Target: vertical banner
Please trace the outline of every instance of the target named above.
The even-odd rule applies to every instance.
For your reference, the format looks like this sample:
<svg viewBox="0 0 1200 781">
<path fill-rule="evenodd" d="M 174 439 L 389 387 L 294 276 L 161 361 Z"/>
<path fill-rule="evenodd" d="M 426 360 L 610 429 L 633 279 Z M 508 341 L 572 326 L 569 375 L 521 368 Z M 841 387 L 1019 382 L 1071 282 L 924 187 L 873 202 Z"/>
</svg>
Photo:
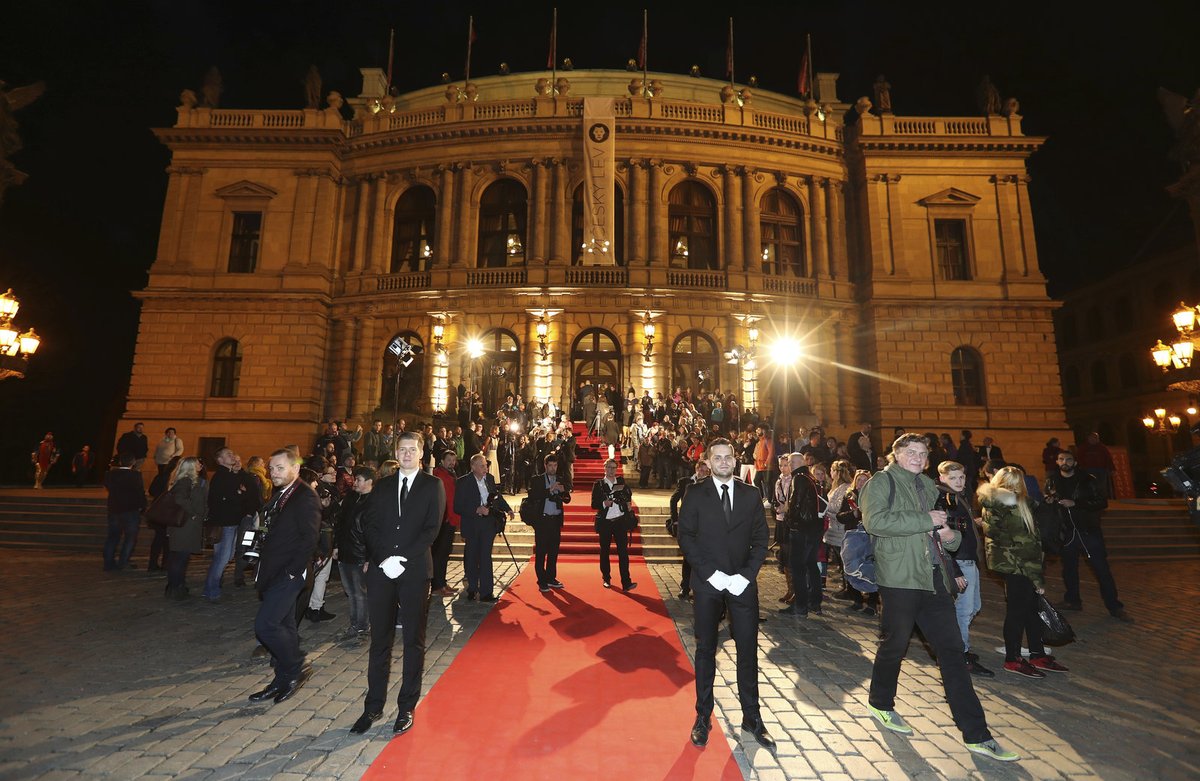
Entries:
<svg viewBox="0 0 1200 781">
<path fill-rule="evenodd" d="M 572 252 L 579 254 L 581 265 L 615 265 L 615 213 L 614 208 L 615 186 L 615 124 L 613 99 L 585 97 L 583 108 L 584 194 L 584 219 L 582 247 L 572 248 Z"/>
</svg>

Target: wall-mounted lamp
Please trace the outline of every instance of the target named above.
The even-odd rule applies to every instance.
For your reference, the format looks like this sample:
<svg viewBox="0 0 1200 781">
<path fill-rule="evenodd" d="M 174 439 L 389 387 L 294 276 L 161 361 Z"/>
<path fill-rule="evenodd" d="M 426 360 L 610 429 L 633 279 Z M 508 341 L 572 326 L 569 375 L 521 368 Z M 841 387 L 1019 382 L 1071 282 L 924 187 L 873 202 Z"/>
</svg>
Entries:
<svg viewBox="0 0 1200 781">
<path fill-rule="evenodd" d="M 536 336 L 538 341 L 541 360 L 547 360 L 549 357 L 548 337 L 549 325 L 544 315 L 538 321 L 536 325 Z"/>
<path fill-rule="evenodd" d="M 652 320 L 647 319 L 642 323 L 643 335 L 645 340 L 644 359 L 648 362 L 651 360 L 656 332 L 656 326 Z"/>
</svg>

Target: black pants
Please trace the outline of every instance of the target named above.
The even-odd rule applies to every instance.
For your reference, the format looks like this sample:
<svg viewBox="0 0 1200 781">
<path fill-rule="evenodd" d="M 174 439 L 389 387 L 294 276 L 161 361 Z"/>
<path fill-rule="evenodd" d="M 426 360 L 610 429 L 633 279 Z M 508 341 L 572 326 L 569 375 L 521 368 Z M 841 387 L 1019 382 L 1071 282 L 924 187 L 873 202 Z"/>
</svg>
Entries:
<svg viewBox="0 0 1200 781">
<path fill-rule="evenodd" d="M 368 668 L 368 689 L 365 702 L 365 712 L 382 712 L 385 704 L 398 616 L 402 625 L 403 653 L 403 672 L 397 700 L 400 712 L 414 710 L 421 693 L 425 652 L 426 626 L 430 580 L 422 577 L 414 577 L 408 571 L 393 581 L 375 563 L 368 567 L 367 578 L 368 610 L 371 628 L 371 638 Z"/>
<path fill-rule="evenodd" d="M 494 584 L 493 559 L 492 555 L 495 536 L 497 532 L 496 519 L 490 516 L 477 516 L 471 517 L 463 517 L 461 526 L 464 543 L 464 577 L 468 591 L 476 592 L 482 596 L 493 596 Z"/>
<path fill-rule="evenodd" d="M 1064 546 L 1060 554 L 1065 591 L 1065 601 L 1075 604 L 1081 604 L 1081 597 L 1079 589 L 1079 557 L 1081 552 L 1087 557 L 1094 571 L 1102 599 L 1110 613 L 1118 612 L 1124 607 L 1118 596 L 1117 587 L 1107 560 L 1107 553 L 1103 534 L 1098 530 L 1094 532 L 1076 531 Z"/>
<path fill-rule="evenodd" d="M 698 715 L 706 719 L 710 717 L 714 706 L 713 688 L 716 668 L 715 658 L 718 641 L 718 627 L 722 614 L 727 611 L 736 650 L 736 670 L 738 696 L 742 711 L 743 722 L 757 722 L 759 718 L 757 643 L 759 616 L 758 596 L 756 583 L 752 581 L 741 595 L 736 597 L 724 591 L 717 592 L 706 583 L 699 584 L 694 593 L 694 629 L 696 640 L 695 668 L 696 672 L 696 710 Z"/>
<path fill-rule="evenodd" d="M 648 483 L 652 468 L 650 464 L 639 463 L 639 472 L 640 476 L 639 481 L 639 488 L 648 488 Z"/>
<path fill-rule="evenodd" d="M 793 579 L 793 587 L 796 594 L 796 604 L 810 610 L 820 609 L 823 597 L 820 568 L 818 562 L 822 533 L 818 531 L 803 531 L 789 530 L 790 547 L 788 560 Z"/>
<path fill-rule="evenodd" d="M 681 584 L 681 592 L 685 594 L 690 593 L 691 589 L 691 566 L 686 557 L 682 555 L 682 550 L 680 550 L 683 561 L 682 561 Z"/>
<path fill-rule="evenodd" d="M 956 724 L 969 744 L 991 739 L 981 704 L 974 690 L 967 667 L 953 599 L 946 589 L 939 570 L 933 572 L 934 592 L 879 586 L 883 604 L 882 619 L 883 638 L 875 658 L 869 692 L 869 702 L 873 707 L 884 710 L 894 710 L 898 678 L 914 625 L 919 626 L 925 638 L 933 647 L 942 677 L 944 692 Z"/>
<path fill-rule="evenodd" d="M 603 520 L 599 522 L 598 527 L 600 555 L 599 560 L 600 571 L 604 582 L 609 583 L 611 579 L 610 557 L 612 544 L 615 540 L 617 550 L 619 575 L 623 587 L 627 587 L 631 582 L 629 567 L 629 555 L 628 550 L 629 532 L 624 529 L 625 517 L 620 517 L 613 520 Z"/>
<path fill-rule="evenodd" d="M 158 524 L 148 524 L 153 531 L 154 535 L 150 547 L 148 569 L 165 569 L 167 565 L 170 551 L 168 538 L 166 532 L 166 527 Z"/>
<path fill-rule="evenodd" d="M 255 633 L 260 643 L 269 650 L 275 660 L 275 683 L 281 684 L 297 679 L 303 666 L 305 657 L 300 648 L 295 615 L 296 596 L 303 590 L 305 583 L 303 578 L 290 578 L 282 575 L 262 593 L 262 599 L 255 621 Z"/>
<path fill-rule="evenodd" d="M 447 585 L 446 577 L 448 562 L 452 549 L 454 538 L 455 528 L 444 520 L 431 547 L 433 568 L 431 588 L 435 590 L 443 588 Z"/>
<path fill-rule="evenodd" d="M 535 571 L 539 587 L 544 587 L 549 583 L 557 580 L 557 559 L 560 546 L 563 523 L 563 518 L 560 514 L 552 516 L 543 516 L 541 521 L 535 527 Z"/>
<path fill-rule="evenodd" d="M 1026 636 L 1031 656 L 1040 656 L 1046 654 L 1042 639 L 1041 626 L 1036 610 L 1037 592 L 1032 581 L 1027 576 L 1016 574 L 1004 574 L 1006 597 L 1006 612 L 1003 627 L 1003 635 L 1005 643 L 1005 661 L 1016 661 L 1021 658 L 1022 636 Z"/>
<path fill-rule="evenodd" d="M 185 585 L 186 573 L 187 568 L 190 557 L 190 552 L 169 551 L 166 556 L 167 584 L 167 588 L 181 587 Z"/>
</svg>

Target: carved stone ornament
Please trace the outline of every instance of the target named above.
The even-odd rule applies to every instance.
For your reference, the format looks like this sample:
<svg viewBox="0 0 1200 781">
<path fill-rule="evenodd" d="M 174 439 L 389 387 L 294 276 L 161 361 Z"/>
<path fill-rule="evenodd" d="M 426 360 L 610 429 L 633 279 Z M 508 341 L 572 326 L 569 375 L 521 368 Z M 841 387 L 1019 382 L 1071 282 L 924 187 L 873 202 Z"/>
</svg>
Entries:
<svg viewBox="0 0 1200 781">
<path fill-rule="evenodd" d="M 190 110 L 194 108 L 198 105 L 198 97 L 194 91 L 190 89 L 183 89 L 179 96 L 180 104 L 178 108 L 185 110 Z"/>
<path fill-rule="evenodd" d="M 663 93 L 663 86 L 661 80 L 657 79 L 652 79 L 650 85 L 650 90 L 653 97 L 662 97 Z"/>
<path fill-rule="evenodd" d="M 788 181 L 788 174 L 782 171 L 777 171 L 773 173 L 777 184 L 782 187 L 786 185 Z"/>
<path fill-rule="evenodd" d="M 868 97 L 862 96 L 855 102 L 854 109 L 860 116 L 869 113 L 872 107 L 872 102 Z"/>
<path fill-rule="evenodd" d="M 463 92 L 467 101 L 472 102 L 476 101 L 478 94 L 478 87 L 472 82 L 467 82 L 464 88 Z"/>
<path fill-rule="evenodd" d="M 733 102 L 736 94 L 735 90 L 730 84 L 724 84 L 720 91 L 720 99 L 723 104 L 727 104 Z"/>
<path fill-rule="evenodd" d="M 549 79 L 545 78 L 539 78 L 535 81 L 534 88 L 535 94 L 539 96 L 549 96 L 551 88 Z"/>
<path fill-rule="evenodd" d="M 560 76 L 555 83 L 555 87 L 557 94 L 564 97 L 568 95 L 570 90 L 570 81 L 565 77 Z"/>
<path fill-rule="evenodd" d="M 630 95 L 636 97 L 641 96 L 643 85 L 643 81 L 639 78 L 633 78 L 629 83 L 627 88 Z"/>
<path fill-rule="evenodd" d="M 1011 97 L 1005 100 L 1001 113 L 1004 117 L 1010 117 L 1015 115 L 1019 115 L 1020 107 L 1019 101 L 1015 97 Z"/>
<path fill-rule="evenodd" d="M 741 89 L 739 94 L 743 105 L 750 105 L 753 97 L 751 89 L 749 87 L 745 87 Z"/>
<path fill-rule="evenodd" d="M 459 95 L 459 90 L 456 84 L 449 84 L 444 91 L 444 98 L 449 103 L 453 103 L 457 102 Z"/>
<path fill-rule="evenodd" d="M 328 108 L 339 113 L 344 105 L 345 102 L 340 92 L 336 91 L 331 91 L 326 98 Z"/>
<path fill-rule="evenodd" d="M 696 177 L 698 171 L 698 167 L 696 163 L 688 161 L 682 164 L 682 167 L 689 177 Z"/>
</svg>

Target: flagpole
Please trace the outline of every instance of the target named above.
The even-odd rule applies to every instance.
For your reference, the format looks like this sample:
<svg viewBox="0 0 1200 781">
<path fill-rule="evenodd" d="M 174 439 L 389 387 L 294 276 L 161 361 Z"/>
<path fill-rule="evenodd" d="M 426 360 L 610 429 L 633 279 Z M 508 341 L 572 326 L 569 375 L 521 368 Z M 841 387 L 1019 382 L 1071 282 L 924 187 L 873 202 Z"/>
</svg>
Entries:
<svg viewBox="0 0 1200 781">
<path fill-rule="evenodd" d="M 394 28 L 390 28 L 387 70 L 387 84 L 389 92 L 392 86 L 393 80 L 394 43 Z"/>
<path fill-rule="evenodd" d="M 810 97 L 814 97 L 816 92 L 814 78 L 811 43 L 811 34 L 806 34 L 806 42 L 808 77 L 809 93 Z"/>
<path fill-rule="evenodd" d="M 464 82 L 469 84 L 469 77 L 472 45 L 473 33 L 473 16 L 469 16 L 468 44 L 467 49 L 467 53 Z"/>
<path fill-rule="evenodd" d="M 643 97 L 647 96 L 649 87 L 647 77 L 648 49 L 648 10 L 644 8 L 643 13 L 642 64 L 642 73 L 643 77 L 642 84 L 642 93 Z"/>
<path fill-rule="evenodd" d="M 733 17 L 729 17 L 729 75 L 729 84 L 732 89 L 734 85 L 734 40 Z"/>
<path fill-rule="evenodd" d="M 550 55 L 551 59 L 552 77 L 550 84 L 550 92 L 551 96 L 557 96 L 556 82 L 557 54 L 556 50 L 557 42 L 556 36 L 557 24 L 557 8 L 555 7 L 552 14 L 552 26 L 551 49 Z"/>
</svg>

